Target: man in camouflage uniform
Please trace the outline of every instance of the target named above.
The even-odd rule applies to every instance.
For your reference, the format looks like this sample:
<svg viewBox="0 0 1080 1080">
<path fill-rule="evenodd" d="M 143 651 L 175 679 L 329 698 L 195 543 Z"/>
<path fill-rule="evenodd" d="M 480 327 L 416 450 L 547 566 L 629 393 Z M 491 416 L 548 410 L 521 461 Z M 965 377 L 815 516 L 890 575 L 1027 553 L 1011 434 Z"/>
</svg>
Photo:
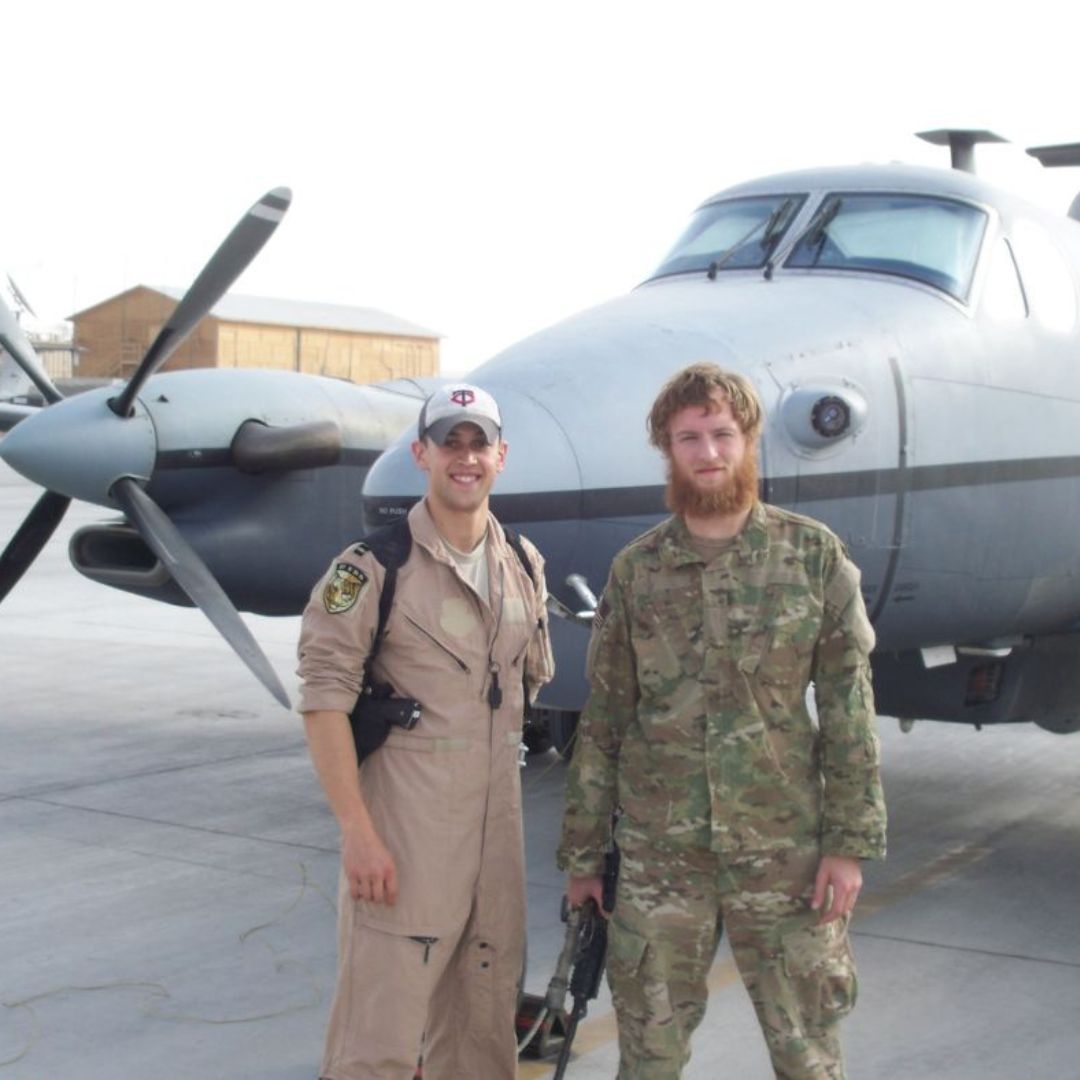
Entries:
<svg viewBox="0 0 1080 1080">
<path fill-rule="evenodd" d="M 885 821 L 868 656 L 874 641 L 859 589 L 859 575 L 838 538 L 819 522 L 758 502 L 756 448 L 762 420 L 761 403 L 748 380 L 705 363 L 678 372 L 661 391 L 649 417 L 650 439 L 668 458 L 670 518 L 631 543 L 615 558 L 599 609 L 589 652 L 590 697 L 581 718 L 570 772 L 559 864 L 569 872 L 569 902 L 600 901 L 600 872 L 614 811 L 622 863 L 610 933 L 608 970 L 619 1027 L 621 1080 L 674 1080 L 689 1058 L 689 1038 L 704 1015 L 708 972 L 725 925 L 738 970 L 754 1004 L 777 1076 L 791 1080 L 844 1077 L 836 1022 L 855 1005 L 856 979 L 846 926 L 861 885 L 860 859 L 884 856 Z M 814 684 L 817 723 L 806 708 L 806 691 Z"/>
</svg>

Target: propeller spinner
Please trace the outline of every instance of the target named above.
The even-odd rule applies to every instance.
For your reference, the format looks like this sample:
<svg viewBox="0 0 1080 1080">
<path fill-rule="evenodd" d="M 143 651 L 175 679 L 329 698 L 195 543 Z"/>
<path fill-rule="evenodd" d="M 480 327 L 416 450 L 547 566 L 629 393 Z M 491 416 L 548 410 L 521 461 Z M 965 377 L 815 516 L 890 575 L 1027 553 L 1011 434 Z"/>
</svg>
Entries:
<svg viewBox="0 0 1080 1080">
<path fill-rule="evenodd" d="M 49 408 L 22 421 L 0 444 L 0 455 L 16 470 L 46 487 L 46 494 L 38 501 L 0 557 L 0 601 L 14 587 L 48 541 L 74 498 L 120 507 L 192 602 L 205 614 L 247 666 L 282 705 L 289 707 L 289 699 L 270 663 L 205 563 L 142 486 L 151 477 L 156 447 L 152 426 L 136 400 L 143 386 L 223 296 L 273 233 L 290 205 L 291 191 L 277 187 L 254 204 L 215 252 L 148 349 L 134 375 L 117 396 L 109 398 L 104 391 L 66 400 L 49 378 L 17 321 L 0 300 L 0 342 L 49 403 Z"/>
</svg>

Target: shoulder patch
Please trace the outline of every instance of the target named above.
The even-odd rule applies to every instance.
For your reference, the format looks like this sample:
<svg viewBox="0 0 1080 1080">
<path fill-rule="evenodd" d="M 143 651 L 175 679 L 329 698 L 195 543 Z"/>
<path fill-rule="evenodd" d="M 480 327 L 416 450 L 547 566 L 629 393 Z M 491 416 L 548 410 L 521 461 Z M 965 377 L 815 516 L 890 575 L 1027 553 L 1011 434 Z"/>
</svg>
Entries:
<svg viewBox="0 0 1080 1080">
<path fill-rule="evenodd" d="M 362 556 L 371 550 L 367 544 L 363 542 L 358 542 L 352 549 L 352 554 L 358 556 Z"/>
<path fill-rule="evenodd" d="M 338 562 L 335 567 L 323 591 L 323 600 L 326 611 L 331 614 L 341 614 L 351 609 L 360 597 L 369 580 L 368 576 L 363 570 L 348 563 Z"/>
</svg>

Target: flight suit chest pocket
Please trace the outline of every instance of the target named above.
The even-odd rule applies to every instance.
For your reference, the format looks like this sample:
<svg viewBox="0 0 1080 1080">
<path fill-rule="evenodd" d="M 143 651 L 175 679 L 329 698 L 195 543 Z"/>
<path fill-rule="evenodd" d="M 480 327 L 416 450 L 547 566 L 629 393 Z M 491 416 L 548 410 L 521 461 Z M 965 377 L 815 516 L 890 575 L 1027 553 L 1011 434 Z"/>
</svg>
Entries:
<svg viewBox="0 0 1080 1080">
<path fill-rule="evenodd" d="M 474 620 L 467 622 L 468 613 L 455 608 L 442 612 L 442 618 L 433 618 L 429 612 L 409 610 L 402 604 L 400 611 L 395 608 L 391 615 L 383 648 L 383 663 L 398 670 L 449 669 L 469 674 L 471 657 L 467 653 L 468 638 L 461 630 L 480 625 Z"/>
</svg>

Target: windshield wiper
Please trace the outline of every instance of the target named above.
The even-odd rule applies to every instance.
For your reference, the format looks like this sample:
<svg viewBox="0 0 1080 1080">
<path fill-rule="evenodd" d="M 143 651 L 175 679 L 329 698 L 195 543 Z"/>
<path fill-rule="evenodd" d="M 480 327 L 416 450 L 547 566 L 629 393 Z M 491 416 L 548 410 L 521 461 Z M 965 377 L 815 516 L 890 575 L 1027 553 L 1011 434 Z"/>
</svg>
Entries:
<svg viewBox="0 0 1080 1080">
<path fill-rule="evenodd" d="M 727 249 L 717 258 L 712 260 L 707 269 L 708 280 L 714 280 L 718 271 L 760 231 L 762 231 L 761 245 L 766 254 L 770 252 L 782 232 L 781 225 L 786 226 L 788 214 L 794 202 L 789 196 L 763 220 L 758 222 L 743 236 Z"/>
<path fill-rule="evenodd" d="M 789 197 L 772 212 L 766 224 L 761 241 L 762 248 L 767 256 L 771 256 L 772 252 L 790 221 L 791 211 L 795 203 L 795 198 Z"/>
<path fill-rule="evenodd" d="M 778 242 L 790 223 L 790 212 L 795 203 L 794 199 L 790 197 L 774 210 L 768 221 L 762 239 L 762 245 L 765 256 L 764 276 L 766 280 L 771 280 L 773 269 L 772 257 Z"/>
<path fill-rule="evenodd" d="M 816 249 L 812 261 L 807 265 L 816 266 L 823 250 L 828 227 L 837 215 L 843 204 L 843 199 L 838 194 L 825 201 L 815 214 L 804 233 L 796 243 L 796 248 L 805 243 L 807 247 Z"/>
</svg>

